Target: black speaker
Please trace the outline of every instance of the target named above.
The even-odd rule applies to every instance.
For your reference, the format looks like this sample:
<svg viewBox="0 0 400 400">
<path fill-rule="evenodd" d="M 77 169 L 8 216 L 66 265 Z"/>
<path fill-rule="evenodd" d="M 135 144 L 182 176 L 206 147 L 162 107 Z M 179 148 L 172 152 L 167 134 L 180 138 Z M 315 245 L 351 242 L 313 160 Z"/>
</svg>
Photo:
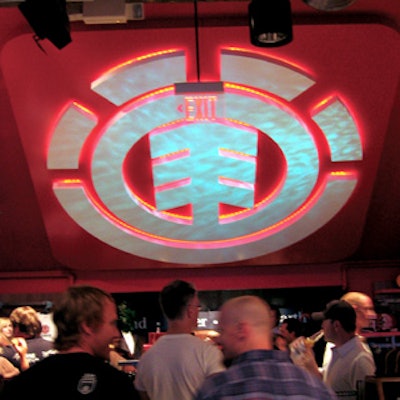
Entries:
<svg viewBox="0 0 400 400">
<path fill-rule="evenodd" d="M 35 40 L 42 40 L 46 38 L 60 50 L 72 41 L 70 34 L 70 25 L 66 7 L 66 0 L 26 0 L 17 6 L 34 31 L 36 36 Z"/>
</svg>

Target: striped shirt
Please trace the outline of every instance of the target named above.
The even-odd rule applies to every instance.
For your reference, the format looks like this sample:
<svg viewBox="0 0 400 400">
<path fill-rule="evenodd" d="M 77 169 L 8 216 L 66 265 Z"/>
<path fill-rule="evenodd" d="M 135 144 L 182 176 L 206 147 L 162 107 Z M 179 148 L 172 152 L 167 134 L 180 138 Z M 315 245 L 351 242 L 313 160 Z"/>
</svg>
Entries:
<svg viewBox="0 0 400 400">
<path fill-rule="evenodd" d="M 288 352 L 276 350 L 253 350 L 240 355 L 226 371 L 208 377 L 195 397 L 195 400 L 291 400 L 328 400 L 337 399 L 335 394 L 317 377 L 312 375 L 294 364 L 290 359 Z"/>
</svg>

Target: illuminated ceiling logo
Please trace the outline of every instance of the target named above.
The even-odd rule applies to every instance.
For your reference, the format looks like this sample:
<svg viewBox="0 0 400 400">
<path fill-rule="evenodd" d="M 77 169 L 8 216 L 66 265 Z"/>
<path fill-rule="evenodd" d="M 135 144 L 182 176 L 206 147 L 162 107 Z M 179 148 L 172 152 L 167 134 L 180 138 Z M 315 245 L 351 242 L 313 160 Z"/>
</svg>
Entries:
<svg viewBox="0 0 400 400">
<path fill-rule="evenodd" d="M 92 90 L 106 102 L 109 112 L 101 113 L 89 105 L 74 101 L 64 109 L 54 130 L 48 154 L 47 165 L 54 172 L 53 190 L 65 211 L 85 230 L 100 240 L 120 250 L 145 258 L 168 262 L 191 264 L 211 264 L 244 260 L 270 253 L 291 245 L 312 234 L 335 216 L 349 199 L 357 183 L 357 165 L 362 159 L 362 147 L 357 128 L 348 109 L 338 95 L 332 94 L 311 101 L 311 106 L 306 110 L 299 107 L 298 100 L 318 84 L 299 69 L 279 61 L 261 57 L 238 49 L 228 49 L 221 52 L 221 90 L 198 93 L 180 92 L 174 83 L 186 81 L 184 51 L 172 50 L 148 55 L 117 66 L 92 83 Z"/>
</svg>

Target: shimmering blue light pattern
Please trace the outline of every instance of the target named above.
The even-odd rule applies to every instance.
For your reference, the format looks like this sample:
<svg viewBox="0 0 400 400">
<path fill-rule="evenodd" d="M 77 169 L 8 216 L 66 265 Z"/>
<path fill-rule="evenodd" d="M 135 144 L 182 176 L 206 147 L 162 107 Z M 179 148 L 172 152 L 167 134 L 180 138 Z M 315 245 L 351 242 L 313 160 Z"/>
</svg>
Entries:
<svg viewBox="0 0 400 400">
<path fill-rule="evenodd" d="M 323 131 L 329 143 L 332 161 L 341 161 L 362 160 L 362 149 L 360 139 L 357 128 L 354 121 L 345 106 L 337 99 L 332 103 L 313 117 L 313 118 Z"/>
</svg>

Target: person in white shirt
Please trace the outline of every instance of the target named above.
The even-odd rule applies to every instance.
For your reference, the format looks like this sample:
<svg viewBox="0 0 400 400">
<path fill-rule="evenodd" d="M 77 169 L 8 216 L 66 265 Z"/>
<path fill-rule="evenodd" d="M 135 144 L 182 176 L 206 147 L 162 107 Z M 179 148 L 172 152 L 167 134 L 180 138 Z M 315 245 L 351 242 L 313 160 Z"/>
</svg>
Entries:
<svg viewBox="0 0 400 400">
<path fill-rule="evenodd" d="M 360 386 L 364 381 L 366 376 L 374 375 L 376 369 L 374 360 L 370 351 L 368 351 L 360 338 L 356 333 L 356 312 L 352 305 L 344 300 L 336 300 L 329 303 L 323 312 L 313 314 L 314 319 L 322 318 L 322 327 L 324 332 L 325 340 L 334 344 L 332 351 L 332 357 L 328 365 L 321 372 L 316 362 L 312 348 L 304 346 L 304 342 L 299 339 L 292 343 L 292 351 L 298 351 L 302 353 L 301 357 L 294 357 L 292 361 L 313 373 L 321 377 L 326 384 L 334 390 L 339 399 L 356 400 L 358 395 Z"/>
<path fill-rule="evenodd" d="M 192 334 L 197 325 L 197 321 L 200 305 L 197 292 L 193 285 L 185 281 L 177 280 L 163 288 L 159 298 L 162 310 L 168 321 L 168 329 L 165 335 L 161 336 L 142 356 L 138 365 L 135 380 L 135 386 L 143 400 L 153 399 L 160 400 L 169 400 L 173 399 L 186 400 L 192 400 L 199 387 L 208 376 L 225 369 L 223 362 L 223 354 L 216 344 L 204 341 Z"/>
<path fill-rule="evenodd" d="M 364 293 L 355 291 L 351 291 L 353 292 L 348 292 L 343 295 L 340 300 L 344 300 L 348 302 L 354 309 L 356 313 L 356 328 L 355 333 L 360 336 L 362 342 L 366 350 L 372 354 L 371 350 L 367 342 L 362 336 L 363 331 L 370 329 L 373 322 L 377 317 L 372 299 Z M 332 357 L 332 348 L 335 344 L 327 342 L 323 356 L 322 369 L 323 371 L 326 368 L 330 361 Z"/>
</svg>

